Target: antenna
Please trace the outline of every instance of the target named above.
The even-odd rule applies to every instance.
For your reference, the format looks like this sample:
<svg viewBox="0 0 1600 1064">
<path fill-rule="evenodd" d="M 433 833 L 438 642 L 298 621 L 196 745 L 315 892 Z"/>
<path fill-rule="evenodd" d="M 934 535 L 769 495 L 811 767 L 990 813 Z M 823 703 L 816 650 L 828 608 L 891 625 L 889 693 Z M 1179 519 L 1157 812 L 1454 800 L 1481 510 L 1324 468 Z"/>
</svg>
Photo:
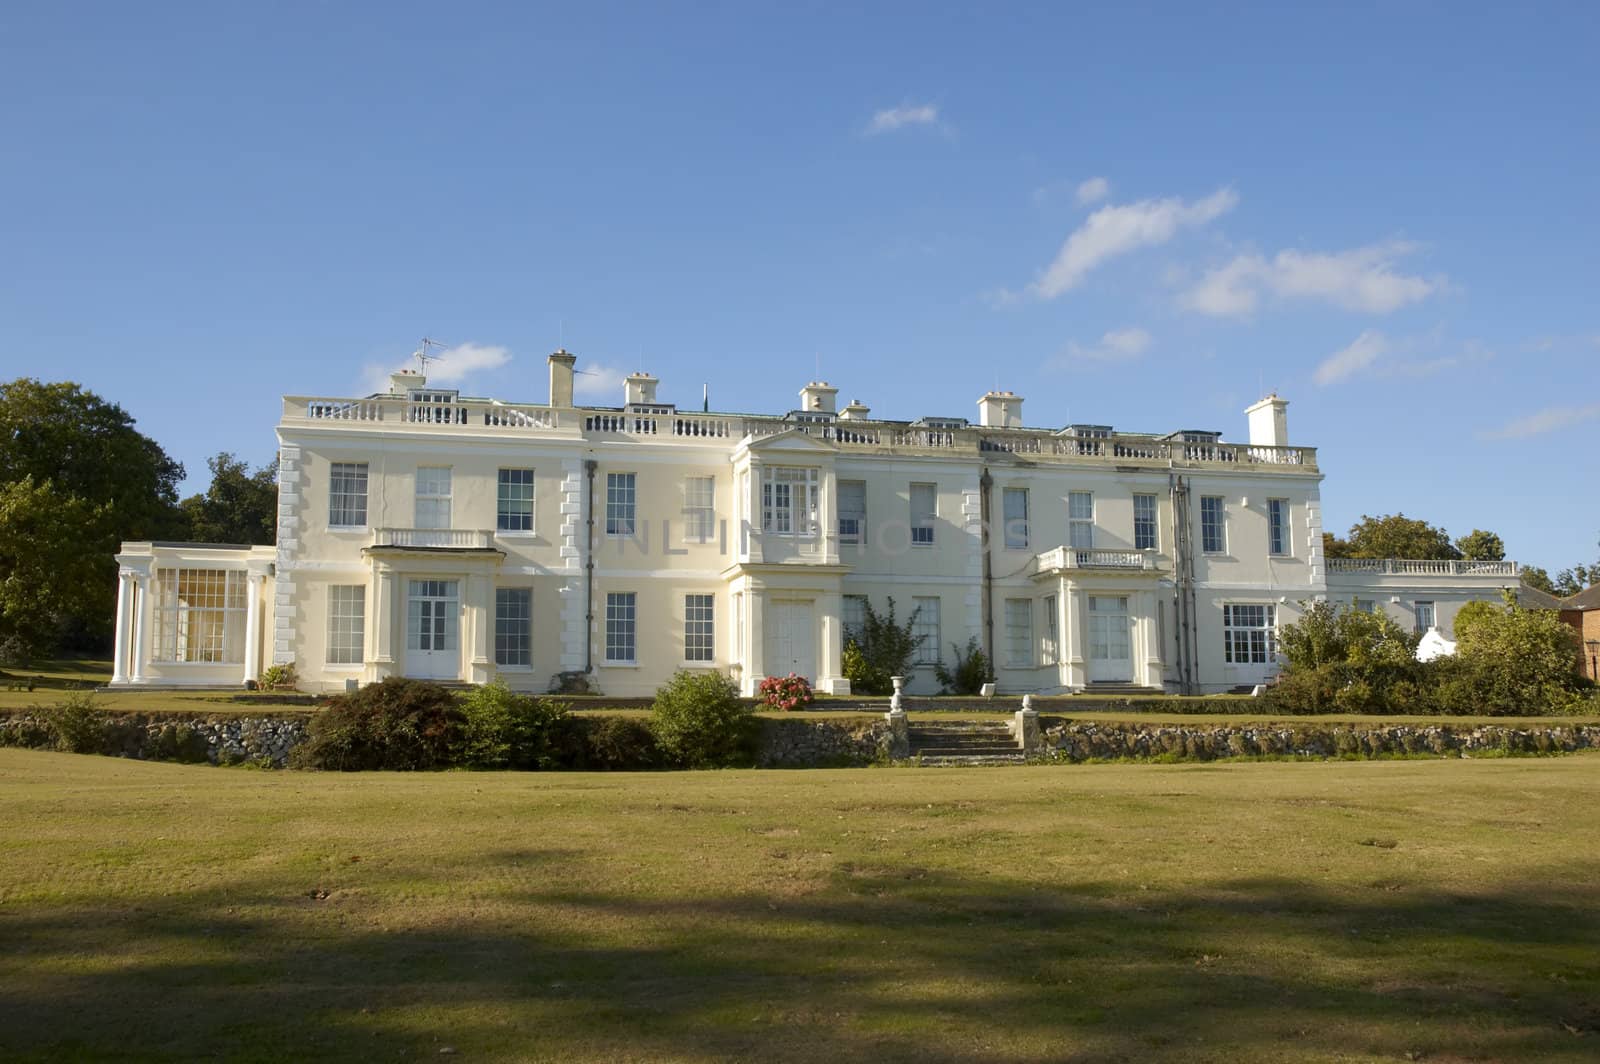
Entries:
<svg viewBox="0 0 1600 1064">
<path fill-rule="evenodd" d="M 413 357 L 418 361 L 419 373 L 425 376 L 428 362 L 442 360 L 441 356 L 435 356 L 428 353 L 429 347 L 435 347 L 441 349 L 448 349 L 449 345 L 424 336 L 421 341 L 421 347 L 413 353 Z"/>
</svg>

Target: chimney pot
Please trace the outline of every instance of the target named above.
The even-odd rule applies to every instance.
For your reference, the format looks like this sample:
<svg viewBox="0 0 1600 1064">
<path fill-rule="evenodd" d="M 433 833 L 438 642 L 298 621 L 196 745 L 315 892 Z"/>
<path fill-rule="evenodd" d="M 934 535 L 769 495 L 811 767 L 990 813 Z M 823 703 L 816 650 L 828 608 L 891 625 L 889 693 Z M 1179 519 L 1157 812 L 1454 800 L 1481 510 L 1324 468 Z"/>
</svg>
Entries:
<svg viewBox="0 0 1600 1064">
<path fill-rule="evenodd" d="M 573 406 L 574 396 L 574 368 L 577 357 L 562 348 L 548 356 L 550 386 L 549 405 L 555 408 L 569 408 Z"/>
</svg>

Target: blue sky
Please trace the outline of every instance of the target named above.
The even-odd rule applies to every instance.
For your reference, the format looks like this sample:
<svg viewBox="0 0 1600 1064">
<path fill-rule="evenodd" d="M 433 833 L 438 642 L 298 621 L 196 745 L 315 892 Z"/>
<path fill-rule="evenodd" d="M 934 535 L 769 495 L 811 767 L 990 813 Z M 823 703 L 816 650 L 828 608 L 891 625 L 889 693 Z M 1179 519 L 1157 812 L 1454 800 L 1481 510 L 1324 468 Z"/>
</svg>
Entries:
<svg viewBox="0 0 1600 1064">
<path fill-rule="evenodd" d="M 526 402 L 546 399 L 545 354 L 560 343 L 577 352 L 593 401 L 620 402 L 620 374 L 642 367 L 662 377 L 662 398 L 696 406 L 706 380 L 716 409 L 782 411 L 815 370 L 882 416 L 974 415 L 977 396 L 994 385 L 1024 393 L 1029 424 L 1104 423 L 1135 431 L 1213 428 L 1243 438 L 1243 408 L 1265 388 L 1290 397 L 1290 441 L 1320 447 L 1327 526 L 1341 531 L 1362 514 L 1403 510 L 1461 534 L 1479 525 L 1502 533 L 1514 558 L 1554 568 L 1595 559 L 1600 528 L 1600 217 L 1594 195 L 1600 163 L 1600 6 L 1391 3 L 1314 12 L 1291 5 L 687 5 L 11 4 L 0 7 L 0 374 L 74 379 L 123 405 L 202 482 L 205 456 L 223 449 L 266 461 L 281 393 L 350 395 L 428 335 L 466 346 L 452 361 L 462 389 Z"/>
</svg>

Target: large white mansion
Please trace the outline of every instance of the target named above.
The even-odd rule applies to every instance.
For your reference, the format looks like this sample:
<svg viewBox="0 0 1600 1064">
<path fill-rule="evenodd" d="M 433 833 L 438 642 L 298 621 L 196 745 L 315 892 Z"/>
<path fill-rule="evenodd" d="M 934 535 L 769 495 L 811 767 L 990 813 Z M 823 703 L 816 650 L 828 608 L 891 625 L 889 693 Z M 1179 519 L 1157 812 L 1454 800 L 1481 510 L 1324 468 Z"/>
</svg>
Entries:
<svg viewBox="0 0 1600 1064">
<path fill-rule="evenodd" d="M 979 399 L 977 424 L 965 418 L 877 419 L 858 401 L 838 409 L 834 387 L 812 381 L 790 413 L 758 416 L 684 411 L 656 400 L 656 378 L 630 375 L 623 407 L 575 406 L 573 354 L 551 354 L 549 404 L 514 405 L 429 386 L 420 373 L 395 373 L 388 393 L 353 399 L 286 397 L 279 426 L 279 520 L 276 546 L 125 543 L 121 551 L 114 684 L 226 686 L 258 679 L 265 664 L 293 662 L 303 687 L 322 691 L 399 675 L 547 690 L 561 674 L 581 674 L 606 695 L 648 695 L 677 668 L 726 670 L 749 694 L 764 675 L 800 673 L 825 691 L 846 692 L 840 649 L 867 604 L 915 618 L 923 639 L 909 690 L 937 691 L 932 664 L 975 638 L 993 660 L 1000 691 L 1067 692 L 1104 686 L 1212 693 L 1259 682 L 1274 672 L 1274 628 L 1297 617 L 1301 602 L 1331 596 L 1448 633 L 1458 606 L 1519 584 L 1515 562 L 1324 561 L 1317 453 L 1289 443 L 1285 400 L 1270 395 L 1247 409 L 1248 442 L 1226 442 L 1220 432 L 1124 433 L 1104 424 L 1025 429 L 1020 396 L 993 391 Z"/>
</svg>

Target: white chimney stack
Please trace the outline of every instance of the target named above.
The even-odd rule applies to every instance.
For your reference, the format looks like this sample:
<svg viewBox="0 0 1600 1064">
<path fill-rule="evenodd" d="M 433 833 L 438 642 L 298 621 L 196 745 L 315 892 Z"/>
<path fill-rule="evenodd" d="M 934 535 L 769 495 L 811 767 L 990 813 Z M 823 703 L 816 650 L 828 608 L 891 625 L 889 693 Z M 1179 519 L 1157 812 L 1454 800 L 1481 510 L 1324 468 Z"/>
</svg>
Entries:
<svg viewBox="0 0 1600 1064">
<path fill-rule="evenodd" d="M 1286 408 L 1289 402 L 1272 393 L 1246 409 L 1250 446 L 1287 447 L 1288 443 L 1286 421 Z"/>
<path fill-rule="evenodd" d="M 870 408 L 857 399 L 853 399 L 839 414 L 841 420 L 866 420 L 870 414 Z"/>
<path fill-rule="evenodd" d="M 550 384 L 549 405 L 554 408 L 569 408 L 573 406 L 574 392 L 574 368 L 577 357 L 562 348 L 548 356 Z"/>
<path fill-rule="evenodd" d="M 837 388 L 832 387 L 826 381 L 812 381 L 800 390 L 801 409 L 808 412 L 827 413 L 835 412 Z"/>
<path fill-rule="evenodd" d="M 1008 428 L 1022 428 L 1022 408 L 1023 398 L 1010 391 L 990 391 L 978 400 L 980 411 L 980 425 L 985 427 Z"/>
<path fill-rule="evenodd" d="M 405 369 L 393 372 L 390 376 L 389 390 L 391 394 L 405 396 L 412 390 L 425 388 L 426 384 L 426 377 L 417 371 Z"/>
<path fill-rule="evenodd" d="M 625 377 L 625 405 L 630 406 L 656 404 L 656 390 L 659 380 L 652 375 L 641 371 Z"/>
</svg>

